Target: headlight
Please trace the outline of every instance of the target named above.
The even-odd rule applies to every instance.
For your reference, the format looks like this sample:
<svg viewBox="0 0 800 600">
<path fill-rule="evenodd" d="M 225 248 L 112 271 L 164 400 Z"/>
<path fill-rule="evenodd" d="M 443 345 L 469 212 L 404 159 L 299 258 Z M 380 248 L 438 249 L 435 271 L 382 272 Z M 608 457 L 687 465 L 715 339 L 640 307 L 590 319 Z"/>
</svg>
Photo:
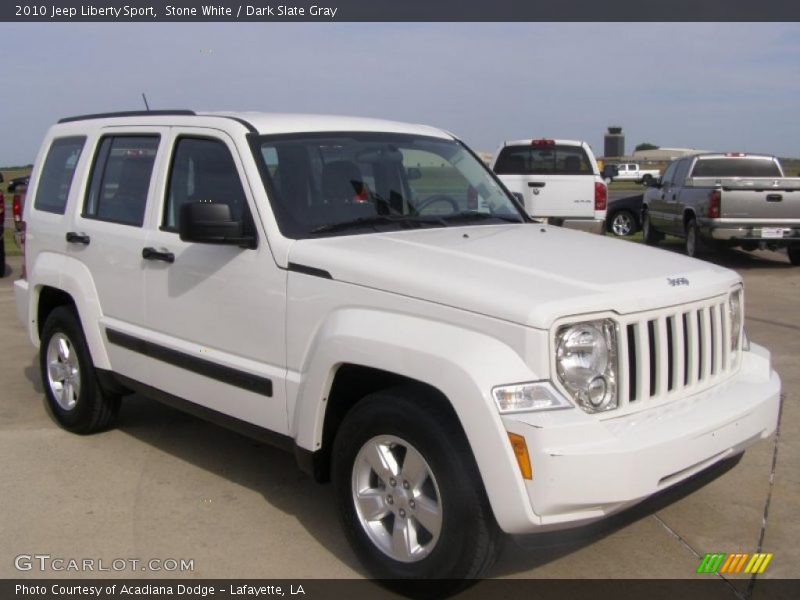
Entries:
<svg viewBox="0 0 800 600">
<path fill-rule="evenodd" d="M 493 387 L 492 394 L 495 402 L 500 413 L 526 412 L 567 408 L 571 408 L 572 404 L 557 391 L 552 386 L 549 382 L 533 382 Z"/>
<path fill-rule="evenodd" d="M 587 412 L 600 412 L 614 409 L 618 406 L 617 393 L 617 340 L 615 323 L 611 319 L 596 320 L 560 327 L 556 335 L 556 367 L 559 380 L 580 406 Z"/>
<path fill-rule="evenodd" d="M 740 343 L 742 336 L 743 314 L 743 288 L 739 287 L 730 293 L 728 304 L 730 324 L 731 326 L 730 347 L 731 355 L 740 349 Z"/>
</svg>

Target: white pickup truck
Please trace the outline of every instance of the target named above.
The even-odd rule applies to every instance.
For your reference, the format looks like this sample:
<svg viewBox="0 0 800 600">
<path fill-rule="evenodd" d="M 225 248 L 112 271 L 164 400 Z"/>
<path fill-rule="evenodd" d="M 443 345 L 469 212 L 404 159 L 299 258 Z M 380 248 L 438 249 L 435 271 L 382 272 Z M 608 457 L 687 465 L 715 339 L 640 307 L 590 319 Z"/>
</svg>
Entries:
<svg viewBox="0 0 800 600">
<path fill-rule="evenodd" d="M 527 139 L 505 142 L 496 152 L 491 167 L 508 189 L 522 201 L 528 214 L 533 218 L 545 220 L 550 223 L 598 233 L 604 233 L 607 204 L 607 187 L 601 176 L 594 156 L 589 145 L 581 141 L 557 139 Z"/>
<path fill-rule="evenodd" d="M 639 164 L 635 163 L 622 163 L 616 165 L 618 172 L 613 179 L 617 181 L 634 181 L 641 184 L 649 185 L 660 177 L 661 173 L 658 169 L 647 170 L 641 168 Z"/>
<path fill-rule="evenodd" d="M 741 277 L 731 270 L 668 252 L 533 222 L 479 159 L 452 134 L 427 126 L 351 117 L 175 111 L 67 117 L 48 131 L 38 156 L 23 214 L 25 276 L 14 283 L 18 315 L 38 351 L 42 390 L 54 419 L 67 430 L 86 435 L 113 425 L 123 396 L 135 391 L 292 452 L 303 469 L 320 481 L 334 481 L 329 518 L 339 514 L 345 534 L 372 575 L 388 579 L 470 579 L 486 572 L 498 550 L 501 531 L 518 535 L 600 520 L 740 452 L 776 429 L 781 387 L 766 349 L 747 342 Z M 75 465 L 87 477 L 97 477 L 90 465 Z"/>
</svg>

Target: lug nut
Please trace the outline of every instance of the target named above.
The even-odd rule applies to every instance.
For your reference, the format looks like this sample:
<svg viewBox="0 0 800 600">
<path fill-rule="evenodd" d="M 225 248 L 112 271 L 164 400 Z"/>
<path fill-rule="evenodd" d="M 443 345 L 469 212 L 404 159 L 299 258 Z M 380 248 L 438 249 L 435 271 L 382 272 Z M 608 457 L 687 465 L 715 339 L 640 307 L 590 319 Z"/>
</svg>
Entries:
<svg viewBox="0 0 800 600">
<path fill-rule="evenodd" d="M 390 478 L 389 482 L 392 487 L 395 487 L 396 485 L 396 480 L 394 478 Z"/>
<path fill-rule="evenodd" d="M 393 505 L 393 497 L 390 495 L 389 494 L 386 498 L 387 503 L 391 505 L 392 503 Z"/>
<path fill-rule="evenodd" d="M 405 518 L 406 514 L 405 510 L 401 509 L 399 511 L 399 515 L 401 518 Z"/>
<path fill-rule="evenodd" d="M 404 480 L 403 483 L 403 488 L 405 489 L 409 489 L 410 486 L 408 482 Z"/>
<path fill-rule="evenodd" d="M 414 500 L 410 500 L 409 503 L 409 507 L 413 509 L 415 508 L 415 502 Z"/>
</svg>

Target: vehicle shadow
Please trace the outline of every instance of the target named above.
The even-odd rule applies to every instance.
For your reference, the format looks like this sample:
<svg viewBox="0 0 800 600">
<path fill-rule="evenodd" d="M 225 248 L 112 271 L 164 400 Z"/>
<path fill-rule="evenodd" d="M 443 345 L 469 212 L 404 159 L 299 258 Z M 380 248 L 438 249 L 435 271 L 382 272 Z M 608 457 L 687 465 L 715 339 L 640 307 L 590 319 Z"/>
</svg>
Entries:
<svg viewBox="0 0 800 600">
<path fill-rule="evenodd" d="M 699 258 L 717 265 L 737 270 L 764 269 L 783 269 L 790 270 L 795 268 L 789 261 L 785 250 L 776 251 L 760 250 L 749 252 L 739 249 L 712 249 L 703 253 Z M 681 254 L 685 254 L 683 240 L 671 239 L 660 243 L 658 247 Z"/>
<path fill-rule="evenodd" d="M 365 577 L 369 576 L 350 548 L 340 528 L 335 508 L 332 486 L 317 484 L 311 477 L 299 470 L 293 455 L 139 395 L 132 395 L 123 399 L 117 429 L 149 446 L 233 483 L 260 494 L 266 502 L 280 511 L 295 518 L 319 543 L 348 567 Z"/>
<path fill-rule="evenodd" d="M 494 568 L 492 575 L 496 577 L 532 569 L 579 550 L 596 542 L 642 519 L 651 516 L 670 505 L 688 496 L 722 476 L 736 466 L 741 460 L 743 452 L 722 461 L 680 483 L 665 490 L 630 508 L 595 523 L 575 528 L 538 534 L 521 535 L 509 537 L 503 554 Z"/>
<path fill-rule="evenodd" d="M 347 566 L 364 576 L 369 576 L 347 543 L 340 529 L 331 485 L 319 485 L 299 470 L 292 455 L 260 443 L 157 402 L 135 395 L 124 399 L 118 430 L 152 447 L 238 485 L 259 493 L 265 501 L 285 514 L 293 516 L 321 545 Z M 500 559 L 487 576 L 494 577 L 527 571 L 572 553 L 635 522 L 688 495 L 724 474 L 738 462 L 740 456 L 727 460 L 636 506 L 596 524 L 565 531 L 505 538 Z"/>
</svg>

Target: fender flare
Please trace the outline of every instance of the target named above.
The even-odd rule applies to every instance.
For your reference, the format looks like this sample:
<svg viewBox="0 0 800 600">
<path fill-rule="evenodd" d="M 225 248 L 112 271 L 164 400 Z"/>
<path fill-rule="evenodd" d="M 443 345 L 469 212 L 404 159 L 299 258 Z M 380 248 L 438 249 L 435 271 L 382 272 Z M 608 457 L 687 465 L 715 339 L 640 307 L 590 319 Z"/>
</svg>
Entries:
<svg viewBox="0 0 800 600">
<path fill-rule="evenodd" d="M 297 379 L 298 385 L 294 404 L 289 393 L 289 414 L 291 427 L 297 446 L 313 451 L 321 448 L 327 398 L 338 367 L 344 363 L 379 369 L 422 382 L 440 391 L 450 403 L 459 419 L 475 458 L 483 483 L 499 524 L 506 531 L 519 529 L 521 524 L 539 520 L 533 511 L 500 415 L 491 397 L 491 390 L 494 385 L 540 379 L 510 346 L 484 333 L 420 317 L 360 308 L 346 308 L 332 312 L 318 329 Z"/>
<path fill-rule="evenodd" d="M 43 287 L 51 287 L 69 294 L 74 301 L 94 366 L 99 369 L 111 369 L 110 362 L 106 349 L 104 337 L 100 327 L 102 316 L 98 294 L 89 270 L 84 264 L 65 255 L 51 252 L 42 252 L 37 255 L 35 265 L 28 271 L 37 275 L 30 282 L 32 292 L 29 297 L 29 313 L 30 317 L 29 334 L 35 346 L 39 347 L 39 337 L 38 308 Z"/>
</svg>

